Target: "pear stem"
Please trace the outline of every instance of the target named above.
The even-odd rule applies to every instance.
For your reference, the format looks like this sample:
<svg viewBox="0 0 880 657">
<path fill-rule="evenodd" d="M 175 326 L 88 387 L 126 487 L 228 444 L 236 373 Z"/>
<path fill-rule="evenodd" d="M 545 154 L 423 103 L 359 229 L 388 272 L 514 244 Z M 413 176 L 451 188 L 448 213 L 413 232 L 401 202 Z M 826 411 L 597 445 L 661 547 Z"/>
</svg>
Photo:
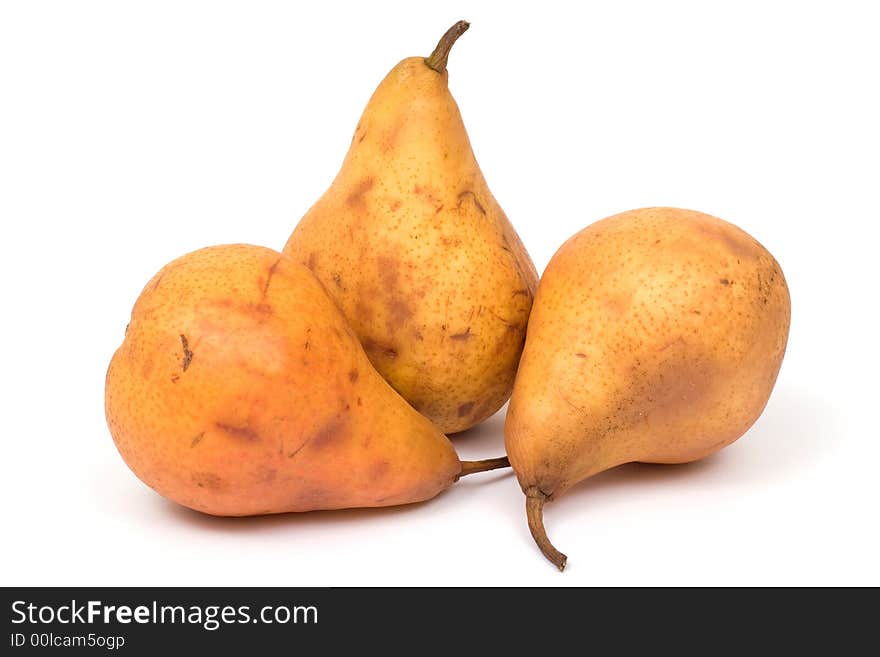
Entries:
<svg viewBox="0 0 880 657">
<path fill-rule="evenodd" d="M 501 468 L 510 467 L 510 463 L 507 456 L 475 461 L 461 461 L 461 471 L 456 480 L 468 475 L 492 470 Z"/>
<path fill-rule="evenodd" d="M 562 572 L 567 562 L 567 556 L 556 549 L 552 544 L 546 534 L 543 521 L 543 506 L 548 496 L 538 488 L 533 486 L 526 490 L 526 511 L 529 529 L 536 543 L 545 557 L 550 561 Z"/>
<path fill-rule="evenodd" d="M 431 55 L 425 59 L 426 65 L 435 71 L 442 74 L 446 70 L 449 53 L 454 43 L 469 27 L 469 23 L 461 19 L 451 27 L 441 38 Z"/>
</svg>

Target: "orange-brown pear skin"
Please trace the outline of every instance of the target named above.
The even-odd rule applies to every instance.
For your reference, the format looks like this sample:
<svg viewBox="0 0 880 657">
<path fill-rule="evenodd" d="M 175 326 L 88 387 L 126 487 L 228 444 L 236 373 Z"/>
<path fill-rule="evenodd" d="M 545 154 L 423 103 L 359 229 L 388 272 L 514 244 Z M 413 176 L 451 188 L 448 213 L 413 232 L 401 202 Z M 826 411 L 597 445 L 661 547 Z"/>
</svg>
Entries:
<svg viewBox="0 0 880 657">
<path fill-rule="evenodd" d="M 166 498 L 208 514 L 235 516 L 339 508 L 384 506 L 427 500 L 451 484 L 462 468 L 449 439 L 397 395 L 373 368 L 347 322 L 308 269 L 270 249 L 245 245 L 226 245 L 198 250 L 168 264 L 148 283 L 135 304 L 122 346 L 114 353 L 106 378 L 105 408 L 110 431 L 124 460 L 139 478 Z"/>
<path fill-rule="evenodd" d="M 363 113 L 342 168 L 328 190 L 299 222 L 283 251 L 310 268 L 323 283 L 356 332 L 374 366 L 404 398 L 447 433 L 465 430 L 496 412 L 510 396 L 538 275 L 513 227 L 491 193 L 475 159 L 456 103 L 447 87 L 448 72 L 432 70 L 422 56 L 402 60 L 380 84 Z"/>
<path fill-rule="evenodd" d="M 507 452 L 524 492 L 551 499 L 590 475 L 627 462 L 682 463 L 700 459 L 734 442 L 755 422 L 768 401 L 783 359 L 790 323 L 790 295 L 779 264 L 761 244 L 736 226 L 703 213 L 672 208 L 649 208 L 626 212 L 592 224 L 568 240 L 554 255 L 540 282 L 505 426 Z"/>
</svg>

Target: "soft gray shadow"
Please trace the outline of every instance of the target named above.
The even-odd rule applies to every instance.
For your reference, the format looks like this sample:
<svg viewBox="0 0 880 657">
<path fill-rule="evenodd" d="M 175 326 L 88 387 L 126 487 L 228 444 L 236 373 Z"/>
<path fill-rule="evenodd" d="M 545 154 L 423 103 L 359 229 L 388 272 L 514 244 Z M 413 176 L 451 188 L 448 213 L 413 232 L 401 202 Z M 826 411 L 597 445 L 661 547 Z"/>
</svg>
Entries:
<svg viewBox="0 0 880 657">
<path fill-rule="evenodd" d="M 285 528 L 295 526 L 299 528 L 314 526 L 332 527 L 337 524 L 344 524 L 350 526 L 373 521 L 377 518 L 401 517 L 420 510 L 434 502 L 437 498 L 428 501 L 396 506 L 287 513 L 258 516 L 234 517 L 226 517 L 214 516 L 198 512 L 162 498 L 157 502 L 163 505 L 165 512 L 173 519 L 202 530 L 230 533 L 262 531 Z"/>
<path fill-rule="evenodd" d="M 804 470 L 816 466 L 842 443 L 834 437 L 841 432 L 841 414 L 824 399 L 795 389 L 788 388 L 776 391 L 771 398 L 763 414 L 743 438 L 718 454 L 717 458 L 734 471 L 734 475 L 740 480 L 751 482 L 776 482 L 795 477 Z"/>
<path fill-rule="evenodd" d="M 724 485 L 751 485 L 757 482 L 779 482 L 790 478 L 821 461 L 835 446 L 833 438 L 838 421 L 832 408 L 823 401 L 792 389 L 783 389 L 774 392 L 763 414 L 743 437 L 718 453 L 694 463 L 675 465 L 631 463 L 599 474 L 573 487 L 560 498 L 557 508 L 596 503 L 595 494 L 625 488 L 635 493 L 666 486 L 677 487 L 684 481 L 692 481 L 696 487 L 706 488 L 719 483 L 723 476 Z"/>
<path fill-rule="evenodd" d="M 462 460 L 476 460 L 499 457 L 505 455 L 504 434 L 504 425 L 507 408 L 506 403 L 499 411 L 485 421 L 467 430 L 449 436 Z M 487 472 L 470 475 L 461 479 L 454 487 L 459 489 L 485 485 L 513 477 L 513 472 L 510 468 L 506 468 Z"/>
<path fill-rule="evenodd" d="M 467 430 L 449 436 L 459 454 L 462 459 L 477 459 L 497 457 L 505 454 L 504 439 L 504 424 L 507 408 L 506 404 L 492 416 L 481 423 Z"/>
</svg>

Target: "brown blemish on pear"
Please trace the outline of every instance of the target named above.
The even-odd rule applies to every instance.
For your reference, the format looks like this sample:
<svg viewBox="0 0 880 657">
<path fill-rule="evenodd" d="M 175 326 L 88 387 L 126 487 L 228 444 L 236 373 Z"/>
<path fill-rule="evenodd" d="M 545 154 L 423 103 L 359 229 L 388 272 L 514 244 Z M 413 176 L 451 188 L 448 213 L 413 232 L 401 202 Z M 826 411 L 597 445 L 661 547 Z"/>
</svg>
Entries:
<svg viewBox="0 0 880 657">
<path fill-rule="evenodd" d="M 461 404 L 458 408 L 457 412 L 460 417 L 464 417 L 468 416 L 471 412 L 476 402 L 471 401 Z"/>
<path fill-rule="evenodd" d="M 306 440 L 312 449 L 322 449 L 344 440 L 347 438 L 347 425 L 348 421 L 345 416 L 337 415 L 327 422 Z"/>
<path fill-rule="evenodd" d="M 215 421 L 214 426 L 224 433 L 236 439 L 251 442 L 259 440 L 259 435 L 255 430 L 248 426 L 236 426 Z"/>
<path fill-rule="evenodd" d="M 373 187 L 375 183 L 375 177 L 369 176 L 358 182 L 347 196 L 346 201 L 348 206 L 356 210 L 361 210 L 365 208 L 365 201 L 364 197 Z"/>
<path fill-rule="evenodd" d="M 193 352 L 189 349 L 189 345 L 187 337 L 180 333 L 180 338 L 183 354 L 181 366 L 182 371 L 186 371 L 191 363 L 193 356 Z M 152 361 L 148 361 L 150 366 L 152 366 Z"/>
<path fill-rule="evenodd" d="M 458 208 L 460 208 L 462 203 L 465 199 L 469 199 L 474 205 L 481 215 L 485 215 L 486 211 L 482 204 L 478 201 L 476 194 L 471 190 L 465 190 L 458 195 Z"/>
</svg>

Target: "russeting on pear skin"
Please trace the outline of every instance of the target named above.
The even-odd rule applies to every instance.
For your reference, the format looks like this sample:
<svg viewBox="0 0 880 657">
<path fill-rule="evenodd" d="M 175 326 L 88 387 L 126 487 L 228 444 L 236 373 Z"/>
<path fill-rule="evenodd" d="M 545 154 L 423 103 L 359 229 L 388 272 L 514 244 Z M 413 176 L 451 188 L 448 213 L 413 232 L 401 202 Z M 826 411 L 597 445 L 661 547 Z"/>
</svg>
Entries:
<svg viewBox="0 0 880 657">
<path fill-rule="evenodd" d="M 650 208 L 626 212 L 600 221 L 575 234 L 554 255 L 541 280 L 529 324 L 527 338 L 505 425 L 507 453 L 525 494 L 529 527 L 543 554 L 562 570 L 567 560 L 547 539 L 542 518 L 543 505 L 586 477 L 627 462 L 683 463 L 701 459 L 734 442 L 756 421 L 768 401 L 785 352 L 790 322 L 790 296 L 780 265 L 760 243 L 734 225 L 703 213 L 673 208 Z"/>
<path fill-rule="evenodd" d="M 123 343 L 113 356 L 106 378 L 105 409 L 110 432 L 123 459 L 140 479 L 165 497 L 207 514 L 231 516 L 402 504 L 431 498 L 464 474 L 503 465 L 504 459 L 461 464 L 450 441 L 430 422 L 411 408 L 374 370 L 347 322 L 308 269 L 270 249 L 246 245 L 226 245 L 197 250 L 168 264 L 147 284 L 134 307 Z"/>
<path fill-rule="evenodd" d="M 346 316 L 375 367 L 410 404 L 448 433 L 465 430 L 496 412 L 510 396 L 537 280 L 535 268 L 515 231 L 489 189 L 476 160 L 458 108 L 448 88 L 447 58 L 453 43 L 469 26 L 462 20 L 446 33 L 430 57 L 410 57 L 395 66 L 374 92 L 356 128 L 349 151 L 333 184 L 298 223 L 283 251 L 313 271 Z"/>
</svg>

